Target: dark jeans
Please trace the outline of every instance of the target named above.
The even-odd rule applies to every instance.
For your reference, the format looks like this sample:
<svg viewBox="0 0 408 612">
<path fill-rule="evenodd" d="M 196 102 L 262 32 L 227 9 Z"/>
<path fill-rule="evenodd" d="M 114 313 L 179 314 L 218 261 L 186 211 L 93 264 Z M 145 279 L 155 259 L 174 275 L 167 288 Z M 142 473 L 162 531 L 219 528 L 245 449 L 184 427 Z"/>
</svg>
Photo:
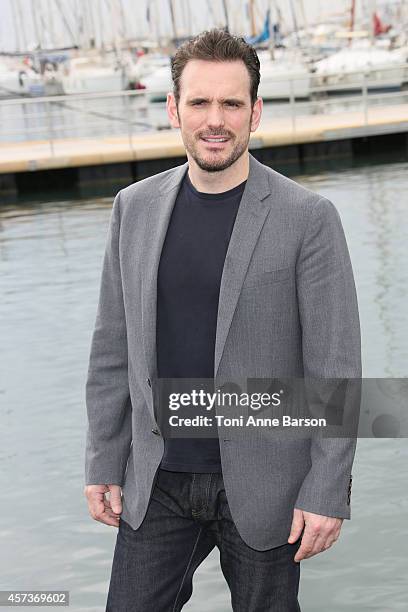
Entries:
<svg viewBox="0 0 408 612">
<path fill-rule="evenodd" d="M 233 612 L 301 612 L 297 598 L 301 564 L 293 561 L 300 544 L 300 539 L 294 544 L 287 544 L 264 551 L 253 550 L 242 540 L 231 517 L 223 484 L 222 474 L 208 473 L 171 472 L 159 469 L 157 478 L 146 515 L 139 529 L 133 530 L 125 521 L 120 520 L 113 562 L 106 612 L 179 612 L 192 595 L 192 580 L 194 572 L 216 545 L 220 551 L 221 568 L 230 590 Z"/>
</svg>

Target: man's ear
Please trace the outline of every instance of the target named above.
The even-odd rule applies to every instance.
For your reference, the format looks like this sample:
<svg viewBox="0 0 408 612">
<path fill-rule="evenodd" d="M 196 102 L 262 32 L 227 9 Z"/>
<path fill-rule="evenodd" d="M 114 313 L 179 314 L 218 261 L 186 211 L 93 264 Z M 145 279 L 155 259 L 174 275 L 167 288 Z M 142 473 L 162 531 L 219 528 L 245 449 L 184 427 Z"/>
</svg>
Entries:
<svg viewBox="0 0 408 612">
<path fill-rule="evenodd" d="M 258 97 L 253 106 L 253 108 L 251 118 L 251 132 L 254 132 L 258 128 L 261 118 L 263 107 L 263 99 L 260 97 Z"/>
<path fill-rule="evenodd" d="M 179 128 L 180 126 L 178 115 L 177 107 L 174 95 L 171 91 L 167 95 L 166 107 L 168 116 L 170 123 L 173 128 Z"/>
</svg>

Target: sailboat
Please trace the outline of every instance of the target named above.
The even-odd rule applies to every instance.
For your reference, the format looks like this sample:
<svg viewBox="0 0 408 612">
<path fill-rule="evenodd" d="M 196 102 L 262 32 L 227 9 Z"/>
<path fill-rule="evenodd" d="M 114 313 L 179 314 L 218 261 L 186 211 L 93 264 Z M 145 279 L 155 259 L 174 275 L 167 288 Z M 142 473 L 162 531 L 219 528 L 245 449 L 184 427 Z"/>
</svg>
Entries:
<svg viewBox="0 0 408 612">
<path fill-rule="evenodd" d="M 62 86 L 65 94 L 72 94 L 121 91 L 124 87 L 124 77 L 122 68 L 120 64 L 109 58 L 98 55 L 89 55 L 91 54 L 71 58 L 65 63 L 62 74 Z"/>
<path fill-rule="evenodd" d="M 41 75 L 33 69 L 29 63 L 24 61 L 14 65 L 10 65 L 2 61 L 0 63 L 0 98 L 10 98 L 24 96 L 37 95 L 38 90 L 41 93 L 43 87 Z"/>
<path fill-rule="evenodd" d="M 259 54 L 261 75 L 258 95 L 267 100 L 297 98 L 308 98 L 311 90 L 312 75 L 307 64 L 301 55 L 291 50 L 285 50 L 277 56 L 276 51 L 273 60 L 269 54 Z"/>
<path fill-rule="evenodd" d="M 274 49 L 271 46 L 271 50 L 262 50 L 258 51 L 258 55 L 260 62 L 260 83 L 258 91 L 259 96 L 266 100 L 297 98 L 306 98 L 310 96 L 311 78 L 311 74 L 308 66 L 300 52 L 296 49 Z M 265 19 L 262 31 L 256 36 L 247 37 L 246 41 L 250 44 L 256 45 L 270 41 L 270 8 L 266 13 Z"/>
<path fill-rule="evenodd" d="M 12 68 L 5 63 L 0 61 L 0 98 L 8 97 L 12 97 L 23 93 L 23 83 L 21 71 Z"/>
<path fill-rule="evenodd" d="M 375 38 L 388 32 L 391 26 L 383 24 L 376 11 L 372 15 L 373 22 L 370 40 L 368 37 L 370 32 L 363 32 L 364 36 L 359 40 L 354 29 L 356 0 L 352 0 L 350 10 L 350 29 L 347 34 L 349 39 L 349 46 L 344 48 L 329 56 L 315 63 L 314 85 L 318 87 L 328 87 L 332 91 L 347 91 L 359 89 L 365 84 L 368 90 L 399 89 L 405 81 L 405 67 L 403 61 L 403 57 L 398 49 L 391 51 L 377 45 Z"/>
<path fill-rule="evenodd" d="M 360 89 L 364 81 L 368 90 L 374 90 L 397 89 L 401 87 L 405 79 L 405 69 L 400 53 L 377 48 L 372 45 L 366 47 L 355 45 L 341 50 L 315 63 L 314 85 L 318 87 L 328 87 L 332 91 L 350 91 Z"/>
</svg>

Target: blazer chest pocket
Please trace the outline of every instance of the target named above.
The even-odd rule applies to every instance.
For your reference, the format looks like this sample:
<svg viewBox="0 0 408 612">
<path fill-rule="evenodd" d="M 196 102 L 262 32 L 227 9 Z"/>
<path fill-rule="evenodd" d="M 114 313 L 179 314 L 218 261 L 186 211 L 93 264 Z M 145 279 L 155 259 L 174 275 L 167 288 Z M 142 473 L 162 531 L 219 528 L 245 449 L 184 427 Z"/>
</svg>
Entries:
<svg viewBox="0 0 408 612">
<path fill-rule="evenodd" d="M 252 288 L 266 284 L 279 282 L 287 280 L 290 278 L 290 267 L 284 268 L 269 270 L 257 273 L 251 273 L 247 275 L 242 286 L 242 290 Z"/>
</svg>

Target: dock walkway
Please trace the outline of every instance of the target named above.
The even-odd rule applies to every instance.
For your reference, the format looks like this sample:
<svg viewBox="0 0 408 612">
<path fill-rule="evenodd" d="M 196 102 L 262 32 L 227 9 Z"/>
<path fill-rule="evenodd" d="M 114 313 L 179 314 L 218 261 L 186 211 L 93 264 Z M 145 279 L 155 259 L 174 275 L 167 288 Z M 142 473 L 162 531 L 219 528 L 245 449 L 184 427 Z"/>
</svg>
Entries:
<svg viewBox="0 0 408 612">
<path fill-rule="evenodd" d="M 127 134 L 121 137 L 71 138 L 65 139 L 0 143 L 0 174 L 11 174 L 61 168 L 75 168 L 127 162 L 181 157 L 186 154 L 179 130 L 170 130 L 131 135 Z M 355 111 L 321 115 L 308 115 L 292 117 L 278 117 L 273 120 L 262 121 L 257 131 L 251 135 L 250 149 L 257 149 L 358 138 L 378 135 L 408 132 L 408 104 L 400 104 L 385 106 L 372 106 L 366 111 Z"/>
</svg>

